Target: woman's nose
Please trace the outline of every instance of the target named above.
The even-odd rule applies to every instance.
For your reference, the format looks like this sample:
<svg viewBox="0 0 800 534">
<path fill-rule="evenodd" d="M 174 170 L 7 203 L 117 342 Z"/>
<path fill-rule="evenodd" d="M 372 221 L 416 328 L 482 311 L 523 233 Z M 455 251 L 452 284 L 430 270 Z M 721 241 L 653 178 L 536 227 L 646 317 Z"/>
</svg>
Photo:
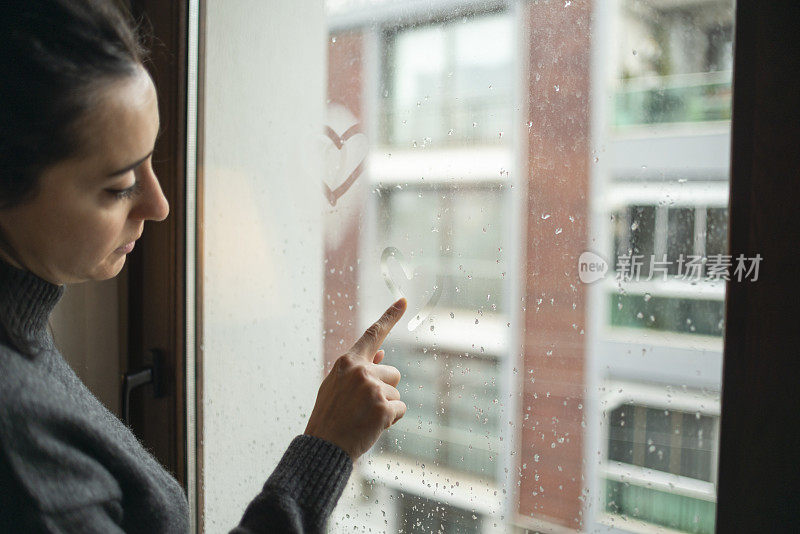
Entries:
<svg viewBox="0 0 800 534">
<path fill-rule="evenodd" d="M 144 181 L 144 193 L 139 197 L 139 201 L 133 210 L 130 216 L 143 220 L 163 221 L 169 215 L 169 204 L 162 190 L 157 177 L 150 166 L 144 170 L 140 179 Z"/>
</svg>

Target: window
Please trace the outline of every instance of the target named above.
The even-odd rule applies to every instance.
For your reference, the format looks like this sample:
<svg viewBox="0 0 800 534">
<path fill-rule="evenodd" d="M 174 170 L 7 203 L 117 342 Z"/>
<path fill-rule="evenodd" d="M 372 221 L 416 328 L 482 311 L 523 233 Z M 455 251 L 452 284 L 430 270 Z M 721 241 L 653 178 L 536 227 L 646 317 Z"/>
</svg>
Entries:
<svg viewBox="0 0 800 534">
<path fill-rule="evenodd" d="M 733 28 L 729 2 L 720 1 L 693 1 L 677 3 L 655 0 L 644 1 L 626 0 L 621 3 L 619 26 L 624 29 L 618 41 L 620 60 L 616 87 L 614 122 L 617 127 L 641 124 L 718 121 L 730 119 Z"/>
<path fill-rule="evenodd" d="M 415 184 L 416 180 L 410 176 L 404 186 L 382 187 L 377 192 L 377 219 L 381 228 L 380 243 L 393 243 L 416 260 L 419 269 L 440 276 L 443 284 L 440 306 L 459 311 L 459 320 L 465 320 L 469 314 L 496 314 L 506 307 L 504 285 L 507 266 L 503 250 L 509 222 L 503 212 L 505 201 L 502 184 L 494 184 L 490 181 L 470 185 L 451 186 Z"/>
<path fill-rule="evenodd" d="M 402 497 L 402 524 L 406 526 L 401 531 L 412 533 L 425 533 L 433 531 L 450 534 L 478 533 L 483 531 L 480 518 L 473 513 L 427 499 L 411 497 Z"/>
<path fill-rule="evenodd" d="M 383 37 L 385 49 L 383 103 L 383 138 L 387 144 L 410 147 L 505 143 L 502 133 L 511 123 L 511 102 L 513 86 L 513 30 L 511 18 L 505 13 L 460 18 L 441 23 L 415 25 L 387 30 Z"/>
<path fill-rule="evenodd" d="M 629 519 L 686 532 L 714 533 L 716 487 L 716 462 L 719 439 L 719 396 L 686 388 L 667 390 L 634 384 L 608 383 L 607 388 L 607 434 L 606 460 L 602 470 L 605 480 L 605 522 L 612 524 Z"/>
<path fill-rule="evenodd" d="M 713 257 L 726 254 L 733 4 L 717 0 L 625 2 L 390 2 L 383 0 L 329 0 L 324 13 L 287 4 L 245 13 L 209 5 L 206 123 L 207 214 L 204 453 L 230 458 L 208 471 L 206 514 L 220 524 L 247 499 L 220 488 L 258 486 L 260 476 L 306 419 L 323 372 L 385 308 L 397 287 L 409 298 L 410 309 L 385 343 L 386 362 L 402 371 L 399 389 L 409 410 L 358 463 L 328 527 L 330 532 L 513 531 L 599 530 L 708 532 L 714 523 L 725 286 L 713 276 Z M 579 257 L 590 251 L 607 262 L 608 273 L 591 283 L 579 278 Z M 620 278 L 622 256 L 646 258 L 637 279 Z M 247 435 L 247 443 L 269 443 L 271 458 L 255 447 L 227 443 L 228 435 Z M 324 55 L 318 41 L 291 39 L 300 30 L 325 39 Z M 259 64 L 243 85 L 236 67 Z M 684 277 L 691 258 L 699 279 Z M 247 484 L 233 477 L 246 463 Z M 292 42 L 292 55 L 284 58 L 283 41 Z"/>
<path fill-rule="evenodd" d="M 610 325 L 622 327 L 643 328 L 680 333 L 721 337 L 724 331 L 722 281 L 709 267 L 709 258 L 713 259 L 727 252 L 727 207 L 691 204 L 685 205 L 673 199 L 669 203 L 628 205 L 612 213 L 615 259 L 628 257 L 641 259 L 641 269 L 623 293 L 609 283 Z M 724 199 L 720 194 L 714 201 L 721 204 Z M 620 265 L 614 265 L 615 272 L 620 275 Z M 676 191 L 674 196 L 683 195 L 681 191 Z M 705 184 L 704 188 L 707 192 L 711 187 Z"/>
<path fill-rule="evenodd" d="M 427 464 L 428 469 L 459 475 L 496 489 L 501 482 L 503 422 L 507 417 L 501 407 L 508 339 L 509 267 L 505 254 L 511 225 L 508 175 L 495 168 L 492 175 L 480 168 L 510 159 L 512 73 L 512 20 L 507 12 L 477 13 L 450 21 L 414 24 L 380 32 L 384 55 L 380 126 L 386 159 L 370 165 L 369 171 L 374 187 L 370 200 L 376 232 L 364 232 L 373 239 L 363 244 L 362 257 L 392 246 L 398 249 L 415 272 L 409 281 L 394 263 L 388 267 L 409 295 L 431 294 L 431 283 L 442 287 L 436 314 L 403 342 L 387 341 L 392 359 L 404 377 L 399 389 L 414 413 L 385 433 L 377 450 L 390 460 L 397 456 Z M 366 270 L 360 282 L 370 293 L 381 294 L 385 281 Z M 432 164 L 420 174 L 418 160 L 427 157 Z"/>
<path fill-rule="evenodd" d="M 708 259 L 727 251 L 727 152 L 730 111 L 732 10 L 729 2 L 621 3 L 615 13 L 598 6 L 599 27 L 617 28 L 612 39 L 596 43 L 593 58 L 611 58 L 593 72 L 608 72 L 609 86 L 571 87 L 578 60 L 560 52 L 566 43 L 552 40 L 552 21 L 533 28 L 520 7 L 484 10 L 467 2 L 458 9 L 374 8 L 361 25 L 353 25 L 354 10 L 330 7 L 332 54 L 340 43 L 361 42 L 364 82 L 358 109 L 374 140 L 365 171 L 369 183 L 356 257 L 374 262 L 388 246 L 400 249 L 412 275 L 390 262 L 391 277 L 409 294 L 427 299 L 435 286 L 442 290 L 432 314 L 413 330 L 393 333 L 388 356 L 403 373 L 400 389 L 409 406 L 408 416 L 385 434 L 361 473 L 397 495 L 466 508 L 476 500 L 456 490 L 455 482 L 470 486 L 473 493 L 500 495 L 500 502 L 476 511 L 477 527 L 488 533 L 502 512 L 513 525 L 531 530 L 561 525 L 586 529 L 624 517 L 639 523 L 700 532 L 681 517 L 640 512 L 642 499 L 696 509 L 702 529 L 713 528 L 715 485 L 695 472 L 681 472 L 681 461 L 710 473 L 716 466 L 717 443 L 690 462 L 694 413 L 666 407 L 685 441 L 658 450 L 672 459 L 661 472 L 649 460 L 639 463 L 614 451 L 595 474 L 583 458 L 611 446 L 585 428 L 600 428 L 624 410 L 592 399 L 610 382 L 630 393 L 645 385 L 657 391 L 684 386 L 718 396 L 725 287 L 712 277 Z M 605 119 L 592 142 L 590 177 L 600 194 L 594 203 L 577 183 L 549 196 L 554 181 L 574 178 L 581 159 L 560 160 L 560 154 L 578 150 L 574 135 L 548 145 L 561 117 L 587 102 L 586 113 L 570 120 Z M 558 276 L 570 279 L 569 267 L 557 269 L 558 256 L 577 258 L 580 239 L 572 232 L 581 222 L 581 202 L 588 207 L 584 220 L 597 221 L 589 233 L 603 235 L 596 250 L 611 259 L 610 275 L 591 288 L 565 282 L 560 294 Z M 375 267 L 360 268 L 358 279 L 361 300 L 386 291 Z M 638 280 L 617 281 L 617 258 L 626 254 L 646 258 Z M 632 407 L 656 433 L 664 408 L 643 402 Z M 592 323 L 567 318 L 585 306 L 597 327 L 584 338 Z M 645 493 L 624 489 L 634 471 Z M 699 420 L 716 432 L 718 411 Z M 583 362 L 594 374 L 586 377 L 569 362 Z M 353 57 L 331 58 L 331 73 Z M 362 318 L 380 310 L 362 301 Z M 530 199 L 519 209 L 521 181 Z M 566 67 L 547 69 L 555 54 Z M 328 92 L 332 101 L 346 101 L 346 94 Z M 683 491 L 702 485 L 702 497 Z M 555 105 L 564 90 L 570 104 Z M 527 264 L 519 243 L 529 243 Z M 394 513 L 403 518 L 406 508 L 398 504 Z M 668 482 L 647 494 L 665 476 Z M 421 483 L 408 473 L 423 473 Z M 531 337 L 531 329 L 548 333 Z"/>
<path fill-rule="evenodd" d="M 396 350 L 392 353 L 393 361 L 403 375 L 403 384 L 398 387 L 407 405 L 414 407 L 413 415 L 402 420 L 393 428 L 398 432 L 387 432 L 382 437 L 382 450 L 388 453 L 400 454 L 410 458 L 431 462 L 435 465 L 471 474 L 486 480 L 497 480 L 497 457 L 500 452 L 499 367 L 495 359 L 459 354 L 428 354 L 428 348 L 415 353 Z"/>
</svg>

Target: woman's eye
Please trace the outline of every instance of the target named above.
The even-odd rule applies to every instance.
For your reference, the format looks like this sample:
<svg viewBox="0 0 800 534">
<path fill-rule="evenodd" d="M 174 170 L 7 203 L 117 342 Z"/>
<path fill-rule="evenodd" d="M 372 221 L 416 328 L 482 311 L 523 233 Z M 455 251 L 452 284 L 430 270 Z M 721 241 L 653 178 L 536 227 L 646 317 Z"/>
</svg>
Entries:
<svg viewBox="0 0 800 534">
<path fill-rule="evenodd" d="M 140 187 L 140 182 L 138 179 L 134 184 L 134 185 L 128 188 L 120 190 L 108 190 L 108 192 L 114 195 L 118 199 L 122 199 L 129 198 L 135 195 L 139 191 Z"/>
</svg>

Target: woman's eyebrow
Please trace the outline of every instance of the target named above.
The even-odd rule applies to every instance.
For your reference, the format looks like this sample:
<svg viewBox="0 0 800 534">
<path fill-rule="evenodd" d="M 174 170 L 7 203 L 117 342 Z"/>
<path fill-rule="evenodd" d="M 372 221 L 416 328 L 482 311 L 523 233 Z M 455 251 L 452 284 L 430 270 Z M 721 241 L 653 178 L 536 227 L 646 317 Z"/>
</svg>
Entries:
<svg viewBox="0 0 800 534">
<path fill-rule="evenodd" d="M 108 174 L 105 178 L 111 178 L 116 177 L 129 171 L 137 167 L 149 158 L 153 153 L 153 151 L 147 154 L 147 155 L 133 163 L 123 168 Z"/>
</svg>

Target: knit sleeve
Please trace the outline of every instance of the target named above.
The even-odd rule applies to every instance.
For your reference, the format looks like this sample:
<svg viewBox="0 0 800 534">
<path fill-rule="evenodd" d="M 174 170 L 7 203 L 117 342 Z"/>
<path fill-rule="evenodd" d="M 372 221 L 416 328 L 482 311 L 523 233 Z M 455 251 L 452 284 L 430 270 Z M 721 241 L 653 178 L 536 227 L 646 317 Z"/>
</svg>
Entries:
<svg viewBox="0 0 800 534">
<path fill-rule="evenodd" d="M 278 465 L 266 482 L 261 492 L 248 506 L 240 523 L 230 534 L 295 533 L 323 533 L 326 522 L 342 493 L 354 466 L 351 459 L 344 450 L 332 443 L 317 437 L 302 434 L 295 437 L 284 454 Z"/>
</svg>

